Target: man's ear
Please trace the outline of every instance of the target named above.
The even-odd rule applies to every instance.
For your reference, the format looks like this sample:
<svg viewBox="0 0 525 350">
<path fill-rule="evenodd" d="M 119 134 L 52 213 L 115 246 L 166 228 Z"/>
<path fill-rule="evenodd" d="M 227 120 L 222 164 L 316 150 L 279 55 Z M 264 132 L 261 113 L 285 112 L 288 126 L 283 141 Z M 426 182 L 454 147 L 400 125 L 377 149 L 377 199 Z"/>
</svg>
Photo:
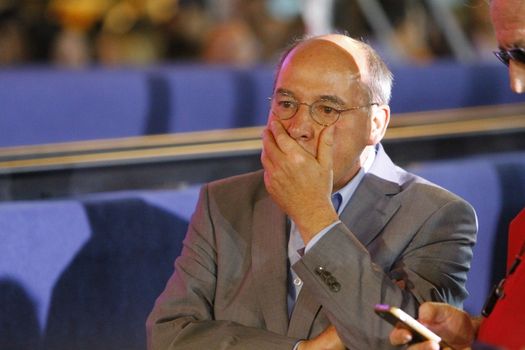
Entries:
<svg viewBox="0 0 525 350">
<path fill-rule="evenodd" d="M 383 138 L 386 132 L 390 119 L 390 107 L 387 105 L 371 105 L 371 127 L 370 132 L 369 145 L 375 145 L 379 143 Z"/>
</svg>

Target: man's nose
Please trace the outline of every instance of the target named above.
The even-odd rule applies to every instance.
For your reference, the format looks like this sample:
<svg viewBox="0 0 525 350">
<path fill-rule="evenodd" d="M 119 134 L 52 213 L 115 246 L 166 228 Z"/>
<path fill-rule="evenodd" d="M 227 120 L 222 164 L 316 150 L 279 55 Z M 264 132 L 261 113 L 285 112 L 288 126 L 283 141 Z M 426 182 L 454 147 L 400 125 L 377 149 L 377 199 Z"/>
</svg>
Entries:
<svg viewBox="0 0 525 350">
<path fill-rule="evenodd" d="M 511 59 L 509 63 L 509 71 L 510 85 L 512 90 L 516 93 L 525 93 L 525 63 L 519 62 Z"/>
<path fill-rule="evenodd" d="M 288 120 L 288 131 L 291 137 L 297 140 L 308 140 L 312 138 L 314 134 L 314 122 L 310 115 L 310 109 L 308 105 L 304 104 L 299 104 L 297 111 L 293 117 Z"/>
</svg>

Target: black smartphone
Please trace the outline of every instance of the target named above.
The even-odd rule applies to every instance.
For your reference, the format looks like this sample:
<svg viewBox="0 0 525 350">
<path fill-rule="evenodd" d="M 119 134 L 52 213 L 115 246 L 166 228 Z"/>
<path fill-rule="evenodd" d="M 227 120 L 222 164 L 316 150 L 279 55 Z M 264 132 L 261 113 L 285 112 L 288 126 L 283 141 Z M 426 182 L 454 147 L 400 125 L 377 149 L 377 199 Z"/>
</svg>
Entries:
<svg viewBox="0 0 525 350">
<path fill-rule="evenodd" d="M 400 323 L 406 328 L 412 332 L 413 336 L 413 341 L 417 342 L 431 340 L 439 343 L 442 348 L 447 347 L 454 350 L 451 346 L 447 344 L 436 334 L 430 330 L 411 316 L 399 308 L 393 306 L 382 304 L 377 304 L 374 308 L 374 312 L 394 326 Z"/>
</svg>

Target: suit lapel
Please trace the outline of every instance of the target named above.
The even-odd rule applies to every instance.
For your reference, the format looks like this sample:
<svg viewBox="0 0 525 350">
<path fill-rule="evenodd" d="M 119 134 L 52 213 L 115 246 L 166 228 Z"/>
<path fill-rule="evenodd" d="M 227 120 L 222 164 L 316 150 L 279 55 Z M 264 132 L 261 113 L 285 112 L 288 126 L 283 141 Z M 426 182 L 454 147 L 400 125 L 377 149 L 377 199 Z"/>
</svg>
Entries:
<svg viewBox="0 0 525 350">
<path fill-rule="evenodd" d="M 257 298 L 268 330 L 285 335 L 288 327 L 287 300 L 287 266 L 286 218 L 284 214 L 265 191 L 260 199 L 256 201 L 254 211 L 252 246 L 252 269 L 256 286 Z"/>
<path fill-rule="evenodd" d="M 399 184 L 400 180 L 397 168 L 392 162 L 380 146 L 374 163 L 369 171 L 365 176 L 348 204 L 341 214 L 340 219 L 353 232 L 363 245 L 367 246 L 377 235 L 390 219 L 400 206 L 400 202 L 394 195 L 400 192 L 401 189 Z"/>
</svg>

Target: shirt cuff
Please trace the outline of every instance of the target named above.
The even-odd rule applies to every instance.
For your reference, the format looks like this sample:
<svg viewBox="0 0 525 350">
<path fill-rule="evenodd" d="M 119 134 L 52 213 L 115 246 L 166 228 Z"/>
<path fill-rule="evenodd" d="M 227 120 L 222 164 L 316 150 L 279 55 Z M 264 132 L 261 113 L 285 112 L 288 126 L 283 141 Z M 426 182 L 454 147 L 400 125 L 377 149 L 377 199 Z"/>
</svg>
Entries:
<svg viewBox="0 0 525 350">
<path fill-rule="evenodd" d="M 326 227 L 314 236 L 308 243 L 305 248 L 305 253 L 306 253 L 331 229 L 342 221 L 338 220 Z M 296 348 L 292 349 L 295 350 Z"/>
<path fill-rule="evenodd" d="M 297 350 L 300 344 L 301 342 L 302 344 L 303 340 L 299 340 L 294 346 L 292 350 Z"/>
</svg>

